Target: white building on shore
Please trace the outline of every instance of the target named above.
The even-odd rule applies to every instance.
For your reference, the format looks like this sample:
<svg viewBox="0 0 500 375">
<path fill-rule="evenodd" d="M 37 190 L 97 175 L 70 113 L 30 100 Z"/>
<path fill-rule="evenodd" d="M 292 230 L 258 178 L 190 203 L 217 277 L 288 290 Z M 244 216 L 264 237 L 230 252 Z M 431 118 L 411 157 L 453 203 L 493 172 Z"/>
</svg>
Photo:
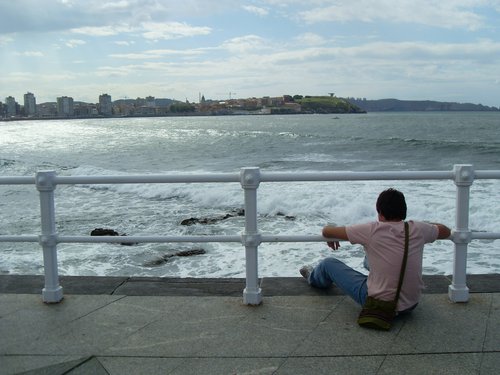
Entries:
<svg viewBox="0 0 500 375">
<path fill-rule="evenodd" d="M 105 116 L 112 116 L 113 113 L 112 102 L 111 96 L 107 94 L 103 94 L 99 96 L 99 114 Z"/>
<path fill-rule="evenodd" d="M 74 116 L 74 109 L 73 98 L 71 97 L 63 96 L 57 98 L 57 112 L 59 117 L 70 117 Z"/>
<path fill-rule="evenodd" d="M 24 94 L 24 110 L 25 116 L 35 116 L 37 112 L 36 107 L 36 99 L 33 93 L 27 92 L 29 93 Z"/>
<path fill-rule="evenodd" d="M 12 117 L 17 115 L 17 104 L 14 97 L 10 96 L 5 99 L 6 112 L 6 116 L 8 117 Z"/>
</svg>

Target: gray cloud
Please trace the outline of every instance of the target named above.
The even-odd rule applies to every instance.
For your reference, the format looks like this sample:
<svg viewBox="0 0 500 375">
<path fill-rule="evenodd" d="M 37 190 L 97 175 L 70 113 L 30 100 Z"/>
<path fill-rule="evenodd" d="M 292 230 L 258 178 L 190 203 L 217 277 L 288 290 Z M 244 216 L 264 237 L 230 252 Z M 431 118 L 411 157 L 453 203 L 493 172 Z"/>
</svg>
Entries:
<svg viewBox="0 0 500 375">
<path fill-rule="evenodd" d="M 348 0 L 338 0 L 333 4 L 329 1 L 319 1 L 316 6 L 312 6 L 307 10 L 298 12 L 299 17 L 307 23 L 330 22 L 350 22 L 354 21 L 373 22 L 379 20 L 397 23 L 419 24 L 441 28 L 463 28 L 474 30 L 484 27 L 484 19 L 479 12 L 479 8 L 487 8 L 494 11 L 496 5 L 498 10 L 498 1 L 485 1 L 481 0 L 459 1 L 424 0 L 419 1 L 409 0 L 403 0 L 393 1 L 389 0 L 381 1 L 361 0 L 352 2 Z"/>
<path fill-rule="evenodd" d="M 91 17 L 86 17 L 84 13 L 69 7 L 61 2 L 52 0 L 41 2 L 32 0 L 19 0 L 15 1 L 4 1 L 0 2 L 0 33 L 3 34 L 27 32 L 46 32 L 66 29 L 87 23 L 86 19 Z"/>
<path fill-rule="evenodd" d="M 119 27 L 133 29 L 145 23 L 155 23 L 179 21 L 178 17 L 195 17 L 225 11 L 232 1 L 220 0 L 216 3 L 197 0 L 184 0 L 182 4 L 172 1 L 144 0 L 111 1 L 101 0 L 16 0 L 16 1 L 0 1 L 0 34 L 28 32 L 47 32 L 76 29 L 91 28 L 104 28 L 115 29 Z"/>
</svg>

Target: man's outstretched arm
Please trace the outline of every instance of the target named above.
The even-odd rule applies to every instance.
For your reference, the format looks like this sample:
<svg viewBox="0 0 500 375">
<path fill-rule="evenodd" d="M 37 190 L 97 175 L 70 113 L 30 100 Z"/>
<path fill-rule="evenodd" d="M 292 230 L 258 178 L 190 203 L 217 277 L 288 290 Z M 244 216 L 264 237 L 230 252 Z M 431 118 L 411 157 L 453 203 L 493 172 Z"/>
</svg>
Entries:
<svg viewBox="0 0 500 375">
<path fill-rule="evenodd" d="M 345 226 L 332 226 L 328 225 L 323 228 L 322 235 L 326 238 L 333 238 L 343 240 L 348 240 L 348 239 Z"/>
<path fill-rule="evenodd" d="M 322 233 L 323 237 L 327 238 L 343 240 L 348 240 L 346 229 L 345 227 L 339 227 L 327 225 L 323 228 Z M 330 241 L 332 242 L 327 242 L 328 246 L 334 250 L 336 250 L 340 247 L 340 243 L 337 241 Z"/>
<path fill-rule="evenodd" d="M 432 223 L 438 227 L 438 239 L 445 239 L 449 238 L 451 234 L 451 230 L 446 225 L 438 223 Z"/>
</svg>

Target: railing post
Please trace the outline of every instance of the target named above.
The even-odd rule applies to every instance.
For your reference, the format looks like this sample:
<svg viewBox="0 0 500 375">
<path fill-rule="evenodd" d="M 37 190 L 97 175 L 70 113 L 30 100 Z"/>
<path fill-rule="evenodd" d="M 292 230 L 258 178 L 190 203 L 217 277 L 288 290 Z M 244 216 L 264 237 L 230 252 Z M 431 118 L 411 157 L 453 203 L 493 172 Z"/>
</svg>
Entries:
<svg viewBox="0 0 500 375">
<path fill-rule="evenodd" d="M 241 185 L 244 190 L 245 210 L 245 230 L 242 236 L 242 243 L 245 247 L 246 259 L 246 287 L 243 292 L 243 300 L 246 305 L 258 305 L 262 303 L 262 296 L 258 278 L 258 247 L 261 242 L 261 236 L 258 231 L 257 224 L 257 189 L 260 183 L 260 168 L 242 168 L 240 172 L 240 179 Z"/>
<path fill-rule="evenodd" d="M 44 303 L 59 303 L 63 298 L 63 288 L 59 285 L 57 257 L 57 236 L 55 226 L 55 215 L 54 192 L 56 185 L 55 178 L 57 174 L 53 171 L 44 171 L 37 173 L 35 178 L 36 182 L 36 186 L 40 196 L 41 222 L 41 234 L 39 237 L 39 242 L 43 249 L 43 253 L 45 280 L 45 285 L 42 291 L 42 298 Z"/>
<path fill-rule="evenodd" d="M 469 208 L 470 188 L 474 179 L 474 171 L 472 165 L 454 165 L 454 179 L 457 187 L 456 204 L 456 227 L 453 233 L 452 239 L 454 243 L 454 260 L 452 284 L 449 287 L 448 293 L 449 299 L 453 302 L 467 302 L 469 299 L 469 290 L 466 284 L 467 248 L 471 240 L 471 232 L 469 229 Z"/>
</svg>

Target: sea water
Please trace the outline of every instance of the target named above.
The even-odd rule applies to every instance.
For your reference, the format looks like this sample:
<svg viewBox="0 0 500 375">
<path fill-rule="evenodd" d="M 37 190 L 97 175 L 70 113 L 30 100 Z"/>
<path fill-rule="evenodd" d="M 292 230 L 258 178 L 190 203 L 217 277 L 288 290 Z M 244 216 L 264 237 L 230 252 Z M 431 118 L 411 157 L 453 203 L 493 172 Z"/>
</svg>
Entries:
<svg viewBox="0 0 500 375">
<path fill-rule="evenodd" d="M 0 123 L 0 176 L 33 176 L 38 170 L 55 170 L 58 175 L 71 176 L 90 175 L 237 172 L 243 167 L 258 167 L 265 171 L 360 171 L 451 170 L 454 164 L 473 164 L 476 170 L 500 170 L 500 113 L 464 112 L 434 112 L 430 113 L 376 113 L 353 115 L 297 115 L 139 118 L 24 121 Z M 132 235 L 239 235 L 244 229 L 244 218 L 233 214 L 243 207 L 243 193 L 239 183 L 211 184 L 60 185 L 56 190 L 56 209 L 57 231 L 60 235 L 89 235 L 92 229 L 101 227 Z M 402 190 L 407 198 L 409 219 L 436 221 L 454 227 L 456 187 L 452 181 L 373 181 L 262 183 L 258 190 L 258 224 L 260 233 L 282 235 L 318 235 L 326 223 L 345 225 L 376 220 L 375 202 L 380 190 L 392 187 Z M 183 277 L 245 277 L 244 247 L 236 243 L 204 243 L 200 244 L 158 243 L 124 246 L 117 244 L 58 244 L 59 272 L 64 275 L 108 275 Z M 323 243 L 263 243 L 259 248 L 259 276 L 297 276 L 301 265 L 318 263 L 325 256 L 336 256 L 355 268 L 362 270 L 363 249 L 344 241 L 340 250 L 333 252 Z M 40 234 L 40 214 L 38 194 L 34 186 L 0 186 L 0 235 Z M 500 223 L 500 180 L 476 180 L 471 188 L 470 226 L 473 231 L 498 232 Z M 0 274 L 43 274 L 42 251 L 37 243 L 0 243 Z M 468 246 L 468 273 L 500 273 L 500 240 L 475 240 Z M 423 271 L 427 274 L 451 274 L 453 262 L 453 242 L 437 241 L 425 247 Z M 209 224 L 181 225 L 182 220 L 190 218 L 220 218 L 227 214 L 232 217 Z M 205 254 L 188 257 L 169 257 L 167 262 L 158 261 L 166 256 L 195 248 L 204 248 Z"/>
</svg>

